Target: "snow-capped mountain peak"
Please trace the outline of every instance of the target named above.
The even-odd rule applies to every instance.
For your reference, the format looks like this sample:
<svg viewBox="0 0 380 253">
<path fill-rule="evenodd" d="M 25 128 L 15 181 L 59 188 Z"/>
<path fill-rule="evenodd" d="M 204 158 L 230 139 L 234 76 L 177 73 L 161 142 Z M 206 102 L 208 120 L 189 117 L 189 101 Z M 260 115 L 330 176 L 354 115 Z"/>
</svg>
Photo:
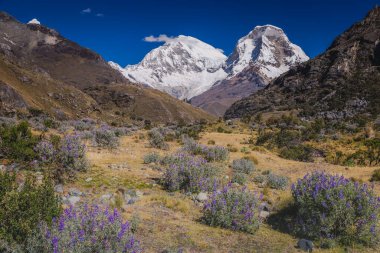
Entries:
<svg viewBox="0 0 380 253">
<path fill-rule="evenodd" d="M 202 41 L 190 36 L 181 35 L 167 40 L 165 44 L 149 52 L 138 65 L 130 65 L 121 71 L 124 75 L 132 81 L 142 83 L 166 92 L 180 99 L 189 99 L 194 96 L 198 95 L 207 90 L 216 82 L 228 76 L 223 69 L 224 64 L 227 58 L 221 51 Z M 115 68 L 121 70 L 113 63 L 109 64 Z"/>
<path fill-rule="evenodd" d="M 232 77 L 239 73 L 249 66 L 257 64 L 263 74 L 270 79 L 278 76 L 289 69 L 292 66 L 300 63 L 309 59 L 300 47 L 292 43 L 282 29 L 272 25 L 265 25 L 263 26 L 256 26 L 250 33 L 239 40 L 234 51 L 230 56 L 227 61 L 226 71 L 229 73 L 229 77 Z"/>
<path fill-rule="evenodd" d="M 39 20 L 35 18 L 34 18 L 27 23 L 28 24 L 35 24 L 40 25 L 41 24 Z"/>
</svg>

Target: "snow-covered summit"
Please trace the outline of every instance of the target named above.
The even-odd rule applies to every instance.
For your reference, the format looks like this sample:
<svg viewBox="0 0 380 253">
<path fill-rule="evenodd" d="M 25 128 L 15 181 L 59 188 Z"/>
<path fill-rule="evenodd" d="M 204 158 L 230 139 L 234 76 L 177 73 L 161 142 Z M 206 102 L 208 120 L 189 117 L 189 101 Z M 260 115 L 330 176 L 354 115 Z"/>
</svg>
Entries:
<svg viewBox="0 0 380 253">
<path fill-rule="evenodd" d="M 111 66 L 119 70 L 129 79 L 134 82 L 142 83 L 166 92 L 180 99 L 189 99 L 206 91 L 216 82 L 226 77 L 227 75 L 223 68 L 227 58 L 220 49 L 217 49 L 208 44 L 190 36 L 181 35 L 166 41 L 165 44 L 149 52 L 139 64 L 126 66 L 126 68 L 121 70 L 115 63 L 110 63 Z"/>
<path fill-rule="evenodd" d="M 300 47 L 292 43 L 282 29 L 271 25 L 255 26 L 251 32 L 239 40 L 232 54 L 227 58 L 222 51 L 193 37 L 180 35 L 174 38 L 161 35 L 157 38 L 149 36 L 147 41 L 165 41 L 163 45 L 149 52 L 140 63 L 123 68 L 110 61 L 111 66 L 116 69 L 133 82 L 141 83 L 166 92 L 180 99 L 190 99 L 208 90 L 213 86 L 218 86 L 224 80 L 231 80 L 236 84 L 236 79 L 240 83 L 251 78 L 256 81 L 248 81 L 253 88 L 262 87 L 272 80 L 288 70 L 293 66 L 309 59 Z M 246 88 L 232 93 L 238 95 L 248 93 Z"/>
<path fill-rule="evenodd" d="M 282 29 L 272 25 L 266 25 L 262 26 L 257 26 L 247 35 L 239 39 L 234 51 L 229 57 L 226 64 L 226 70 L 229 74 L 229 79 L 242 71 L 249 66 L 256 65 L 259 67 L 260 72 L 270 79 L 274 78 L 287 71 L 292 66 L 300 63 L 309 59 L 309 58 L 300 47 L 292 43 Z"/>
<path fill-rule="evenodd" d="M 40 25 L 41 24 L 39 20 L 35 18 L 34 18 L 27 23 L 28 24 L 35 24 Z"/>
</svg>

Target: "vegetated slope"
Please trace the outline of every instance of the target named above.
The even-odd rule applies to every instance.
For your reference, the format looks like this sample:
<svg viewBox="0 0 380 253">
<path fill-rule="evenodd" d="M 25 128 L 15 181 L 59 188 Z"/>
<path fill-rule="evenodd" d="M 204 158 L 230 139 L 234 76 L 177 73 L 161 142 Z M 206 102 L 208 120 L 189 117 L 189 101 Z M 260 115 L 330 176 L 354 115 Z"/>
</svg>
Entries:
<svg viewBox="0 0 380 253">
<path fill-rule="evenodd" d="M 250 33 L 239 40 L 233 52 L 226 61 L 225 71 L 229 74 L 227 78 L 217 83 L 207 91 L 191 99 L 192 104 L 218 116 L 222 116 L 228 107 L 234 102 L 249 95 L 254 92 L 265 87 L 271 80 L 295 66 L 309 59 L 300 47 L 292 43 L 282 29 L 271 25 L 256 26 Z"/>
<path fill-rule="evenodd" d="M 336 38 L 330 47 L 323 53 L 315 58 L 292 69 L 271 82 L 266 88 L 255 93 L 248 97 L 234 103 L 225 113 L 225 118 L 236 118 L 254 115 L 261 112 L 297 110 L 302 117 L 322 117 L 326 119 L 339 121 L 357 117 L 378 117 L 380 109 L 380 8 L 377 7 L 370 11 L 364 20 L 355 24 L 345 32 Z"/>
<path fill-rule="evenodd" d="M 184 121 L 193 121 L 203 119 L 213 119 L 210 115 L 183 102 L 170 98 L 166 94 L 139 86 L 131 83 L 112 67 L 99 55 L 63 37 L 55 31 L 36 23 L 23 24 L 4 12 L 0 12 L 0 19 L 0 80 L 0 115 L 13 115 L 21 111 L 27 112 L 32 108 L 39 109 L 45 112 L 61 118 L 85 117 L 89 116 L 117 122 L 128 121 L 130 117 L 162 122 Z M 108 98 L 104 104 L 104 97 Z"/>
</svg>

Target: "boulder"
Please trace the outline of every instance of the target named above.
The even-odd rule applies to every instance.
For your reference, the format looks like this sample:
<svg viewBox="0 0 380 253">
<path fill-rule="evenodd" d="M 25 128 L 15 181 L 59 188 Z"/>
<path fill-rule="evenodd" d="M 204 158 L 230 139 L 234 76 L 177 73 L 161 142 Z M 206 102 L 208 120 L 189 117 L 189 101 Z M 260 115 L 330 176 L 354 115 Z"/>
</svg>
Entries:
<svg viewBox="0 0 380 253">
<path fill-rule="evenodd" d="M 270 213 L 267 211 L 260 211 L 259 216 L 260 218 L 265 219 L 269 217 Z"/>
<path fill-rule="evenodd" d="M 208 200 L 208 196 L 207 193 L 203 192 L 201 192 L 196 196 L 196 200 L 200 201 L 201 202 L 207 201 Z"/>
<path fill-rule="evenodd" d="M 63 193 L 64 189 L 63 190 L 63 185 L 62 184 L 58 184 L 56 185 L 55 185 L 54 189 L 56 193 Z"/>
</svg>

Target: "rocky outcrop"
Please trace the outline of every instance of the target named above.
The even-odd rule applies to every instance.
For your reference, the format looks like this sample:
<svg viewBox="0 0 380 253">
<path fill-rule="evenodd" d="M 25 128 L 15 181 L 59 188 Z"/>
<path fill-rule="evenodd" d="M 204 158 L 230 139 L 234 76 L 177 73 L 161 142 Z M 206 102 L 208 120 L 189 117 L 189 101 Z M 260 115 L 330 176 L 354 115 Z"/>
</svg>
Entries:
<svg viewBox="0 0 380 253">
<path fill-rule="evenodd" d="M 248 97 L 234 103 L 225 113 L 225 118 L 237 118 L 254 115 L 260 112 L 284 111 L 293 110 L 298 111 L 300 116 L 307 117 L 322 117 L 333 120 L 340 120 L 354 117 L 359 114 L 364 114 L 375 117 L 380 112 L 380 69 L 379 65 L 380 23 L 380 8 L 376 6 L 363 21 L 357 23 L 335 39 L 327 51 L 311 60 L 291 69 L 273 81 L 264 89 Z"/>
<path fill-rule="evenodd" d="M 22 109 L 27 107 L 27 104 L 21 96 L 11 87 L 4 83 L 4 82 L 0 81 L 0 106 L 1 110 L 0 111 L 0 115 L 4 116 L 8 116 L 14 114 L 18 109 Z"/>
</svg>

